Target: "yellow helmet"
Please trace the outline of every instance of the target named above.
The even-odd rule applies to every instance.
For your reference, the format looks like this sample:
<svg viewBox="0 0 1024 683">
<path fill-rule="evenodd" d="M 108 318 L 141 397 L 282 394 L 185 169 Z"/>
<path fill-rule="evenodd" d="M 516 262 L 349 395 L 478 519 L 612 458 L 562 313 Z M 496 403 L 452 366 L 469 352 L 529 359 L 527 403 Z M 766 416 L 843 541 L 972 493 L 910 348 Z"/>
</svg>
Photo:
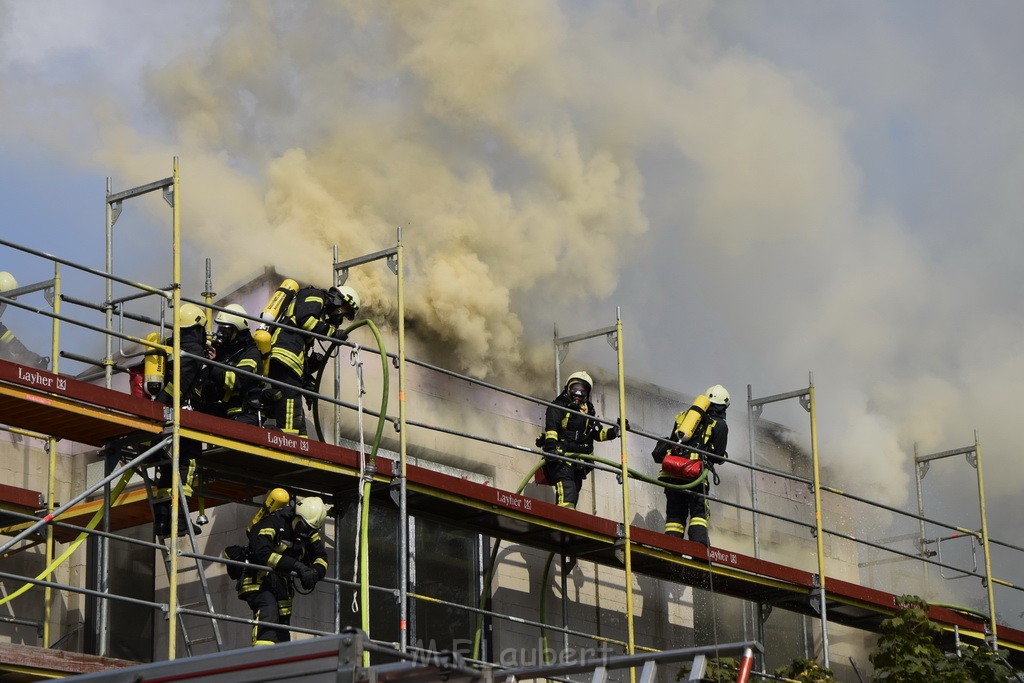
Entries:
<svg viewBox="0 0 1024 683">
<path fill-rule="evenodd" d="M 12 274 L 6 271 L 0 271 L 0 293 L 9 291 L 18 288 L 18 282 Z"/>
<path fill-rule="evenodd" d="M 205 326 L 207 321 L 206 313 L 203 308 L 191 303 L 184 303 L 180 306 L 177 319 L 179 327 L 183 328 L 187 328 L 195 326 Z"/>
</svg>

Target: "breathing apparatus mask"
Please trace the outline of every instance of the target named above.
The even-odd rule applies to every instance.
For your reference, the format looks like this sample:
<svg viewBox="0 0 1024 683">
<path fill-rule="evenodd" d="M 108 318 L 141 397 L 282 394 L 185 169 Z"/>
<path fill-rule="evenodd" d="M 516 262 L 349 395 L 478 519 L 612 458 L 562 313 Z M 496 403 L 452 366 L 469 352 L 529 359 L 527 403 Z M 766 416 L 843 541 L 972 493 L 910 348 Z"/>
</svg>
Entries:
<svg viewBox="0 0 1024 683">
<path fill-rule="evenodd" d="M 574 380 L 569 383 L 567 387 L 567 391 L 570 398 L 574 403 L 579 404 L 585 403 L 589 397 L 589 388 L 586 383 L 580 380 Z"/>
<path fill-rule="evenodd" d="M 314 530 L 301 516 L 297 515 L 292 520 L 292 526 L 297 540 L 305 542 L 304 541 L 310 538 L 314 531 Z"/>
<path fill-rule="evenodd" d="M 214 333 L 212 341 L 213 348 L 218 352 L 223 352 L 230 348 L 234 343 L 238 335 L 238 331 L 233 325 L 227 324 L 218 324 Z"/>
<path fill-rule="evenodd" d="M 327 292 L 325 307 L 328 311 L 327 319 L 330 324 L 337 326 L 347 320 L 353 320 L 360 305 L 359 297 L 355 290 L 347 286 L 331 287 Z"/>
<path fill-rule="evenodd" d="M 328 313 L 327 320 L 331 325 L 338 326 L 343 324 L 346 319 L 352 320 L 354 317 L 350 310 L 346 309 L 343 305 L 335 308 Z"/>
</svg>

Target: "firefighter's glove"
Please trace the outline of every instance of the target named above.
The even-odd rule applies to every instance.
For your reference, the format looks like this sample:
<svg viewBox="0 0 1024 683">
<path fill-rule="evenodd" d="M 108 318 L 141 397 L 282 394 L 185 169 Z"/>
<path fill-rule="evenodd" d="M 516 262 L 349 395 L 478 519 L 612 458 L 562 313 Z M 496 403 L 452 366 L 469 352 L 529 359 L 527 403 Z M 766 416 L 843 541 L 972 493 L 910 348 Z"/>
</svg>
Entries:
<svg viewBox="0 0 1024 683">
<path fill-rule="evenodd" d="M 312 590 L 315 586 L 319 579 L 318 573 L 313 569 L 300 562 L 296 562 L 293 568 L 293 570 L 300 580 L 301 585 L 304 590 Z"/>
<path fill-rule="evenodd" d="M 616 419 L 616 423 L 619 427 L 620 434 L 622 430 L 622 417 Z M 627 417 L 625 421 L 625 431 L 630 431 L 630 424 Z"/>
<path fill-rule="evenodd" d="M 348 338 L 348 333 L 343 329 L 339 327 L 334 332 L 331 336 L 334 339 L 339 342 L 345 342 Z"/>
<path fill-rule="evenodd" d="M 558 454 L 562 454 L 563 450 L 559 447 L 557 441 L 550 440 L 545 442 L 543 449 L 546 453 Z"/>
</svg>

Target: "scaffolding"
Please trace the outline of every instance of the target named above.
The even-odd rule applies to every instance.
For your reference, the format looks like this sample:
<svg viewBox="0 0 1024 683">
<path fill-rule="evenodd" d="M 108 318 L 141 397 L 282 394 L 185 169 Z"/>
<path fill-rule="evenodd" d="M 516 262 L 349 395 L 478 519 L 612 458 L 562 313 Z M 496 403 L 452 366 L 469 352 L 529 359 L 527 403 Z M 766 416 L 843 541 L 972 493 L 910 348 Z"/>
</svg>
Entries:
<svg viewBox="0 0 1024 683">
<path fill-rule="evenodd" d="M 595 459 L 593 486 L 606 488 L 614 475 L 620 504 L 614 519 L 599 514 L 596 494 L 592 513 L 563 509 L 522 491 L 546 454 L 498 435 L 442 426 L 409 414 L 407 368 L 543 410 L 549 402 L 406 356 L 403 236 L 399 228 L 395 247 L 342 261 L 334 248 L 331 283 L 343 285 L 352 269 L 383 261 L 396 277 L 395 352 L 345 343 L 346 350 L 380 355 L 383 386 L 393 369 L 399 387 L 394 409 L 385 395 L 380 410 L 363 407 L 361 375 L 358 402 L 342 399 L 341 355 L 335 357 L 333 392 L 301 391 L 316 407 L 323 402 L 334 413 L 332 442 L 305 440 L 183 409 L 178 396 L 168 408 L 115 389 L 115 376 L 157 345 L 130 331 L 134 323 L 169 329 L 172 357 L 181 357 L 180 332 L 171 313 L 188 301 L 212 311 L 227 310 L 214 303 L 209 262 L 203 298 L 185 297 L 181 281 L 180 183 L 176 158 L 171 177 L 114 194 L 107 181 L 107 250 L 105 271 L 1 239 L 0 245 L 51 263 L 54 278 L 0 296 L 1 303 L 51 320 L 53 368 L 44 372 L 0 360 L 0 415 L 9 433 L 46 440 L 48 474 L 45 492 L 0 484 L 0 560 L 43 544 L 45 571 L 34 576 L 0 570 L 0 578 L 43 588 L 42 619 L 6 617 L 7 623 L 38 628 L 43 648 L 54 646 L 52 605 L 57 592 L 78 593 L 96 602 L 94 655 L 110 658 L 110 606 L 121 602 L 165 616 L 166 641 L 157 659 L 178 660 L 180 636 L 191 659 L 197 641 L 186 632 L 184 616 L 211 621 L 217 650 L 224 648 L 218 625 L 254 626 L 255 621 L 215 610 L 203 571 L 222 575 L 231 561 L 201 548 L 191 527 L 179 537 L 178 508 L 251 504 L 275 481 L 286 481 L 295 492 L 320 494 L 335 504 L 334 531 L 339 537 L 344 506 L 358 502 L 360 531 L 365 533 L 371 505 L 396 511 L 397 553 L 395 586 L 372 583 L 366 541 L 355 552 L 364 565 L 351 582 L 342 578 L 341 543 L 335 543 L 334 574 L 324 579 L 334 592 L 334 624 L 327 628 L 289 627 L 292 633 L 325 637 L 341 634 L 345 591 L 355 590 L 366 647 L 358 651 L 365 667 L 374 648 L 391 647 L 402 658 L 425 650 L 411 640 L 415 604 L 431 604 L 466 613 L 480 624 L 502 623 L 561 634 L 563 651 L 570 650 L 570 638 L 618 649 L 634 676 L 663 648 L 637 641 L 635 586 L 640 577 L 738 599 L 754 608 L 751 621 L 758 650 L 767 640 L 765 625 L 775 606 L 801 616 L 807 649 L 830 665 L 830 630 L 839 625 L 872 632 L 898 607 L 896 594 L 831 575 L 826 542 L 844 542 L 911 562 L 924 573 L 931 566 L 978 579 L 985 588 L 985 611 L 934 604 L 928 613 L 956 639 L 1008 649 L 1015 664 L 1024 661 L 1024 632 L 998 622 L 995 584 L 1017 592 L 1023 589 L 993 574 L 990 545 L 1023 550 L 988 536 L 979 446 L 915 458 L 919 501 L 916 515 L 844 492 L 821 482 L 813 375 L 804 389 L 757 398 L 747 386 L 749 462 L 729 461 L 750 472 L 750 505 L 707 495 L 711 501 L 750 516 L 751 553 L 696 544 L 639 524 L 631 487 L 656 484 L 630 468 L 629 451 L 640 439 L 663 440 L 639 427 L 621 431 L 618 462 Z M 172 281 L 166 286 L 138 283 L 114 274 L 112 232 L 126 200 L 159 190 L 172 209 Z M 457 602 L 416 588 L 416 549 L 409 540 L 417 520 L 442 520 L 479 538 L 481 601 Z M 535 619 L 488 609 L 499 541 L 561 556 L 561 626 L 547 624 L 543 606 Z M 515 492 L 448 473 L 411 454 L 410 430 L 511 453 L 534 465 Z M 982 527 L 976 531 L 925 517 L 919 488 L 929 460 L 967 453 L 977 471 Z M 810 477 L 759 464 L 755 445 L 765 406 L 795 398 L 809 414 Z M 917 552 L 906 552 L 826 526 L 824 493 L 833 501 L 869 506 L 920 524 Z M 161 553 L 167 564 L 167 600 L 141 599 L 115 593 L 109 585 L 111 541 Z M 157 452 L 169 452 L 173 482 L 171 533 L 165 545 L 125 535 L 152 520 L 147 488 L 128 484 L 132 473 L 144 473 Z M 593 565 L 598 614 L 614 612 L 623 636 L 595 633 L 570 627 L 568 576 L 580 558 Z M 56 501 L 57 441 L 71 442 L 99 449 L 104 458 L 104 476 Z M 561 366 L 571 344 L 604 335 L 616 353 L 616 418 L 627 425 L 628 408 L 621 311 L 613 326 L 562 338 L 555 327 L 555 386 L 560 390 Z M 813 567 L 804 568 L 763 559 L 762 528 L 765 520 L 791 526 L 814 537 Z M 983 569 L 952 566 L 926 549 L 925 522 L 977 540 L 984 555 Z M 808 488 L 814 523 L 774 513 L 761 505 L 757 494 L 765 477 Z M 98 577 L 95 589 L 51 579 L 52 569 L 86 538 L 95 539 Z M 178 473 L 182 438 L 206 444 L 198 463 L 204 482 L 197 499 L 185 499 Z M 397 605 L 395 639 L 378 641 L 370 627 L 371 593 L 393 597 Z M 103 282 L 104 300 L 97 304 L 61 293 L 62 267 Z M 62 326 L 103 337 L 105 356 L 95 360 L 61 348 Z M 197 565 L 204 599 L 196 610 L 179 597 L 183 561 Z M 489 660 L 486 645 L 464 662 L 475 670 L 517 676 L 520 668 Z M 598 569 L 606 569 L 624 596 L 620 610 L 602 606 Z M 344 437 L 339 427 L 343 410 L 359 414 L 359 442 Z M 102 326 L 65 314 L 61 302 L 104 314 Z M 59 373 L 60 357 L 85 364 L 96 370 L 76 377 Z M 378 431 L 370 454 L 362 438 L 362 415 L 378 420 Z M 384 423 L 396 430 L 395 448 L 376 457 Z M 32 306 L 23 296 L 44 291 L 48 306 Z M 806 632 L 808 620 L 818 620 L 818 642 Z M 0 662 L 0 670 L 16 670 L 18 662 Z M 486 628 L 480 626 L 475 637 L 487 642 Z M 115 298 L 115 283 L 130 291 Z M 483 560 L 491 546 L 495 551 L 490 565 Z M 723 644 L 708 651 L 728 655 Z M 617 419 L 591 418 L 611 426 Z M 548 590 L 546 569 L 540 597 Z M 70 548 L 56 556 L 59 543 Z"/>
</svg>

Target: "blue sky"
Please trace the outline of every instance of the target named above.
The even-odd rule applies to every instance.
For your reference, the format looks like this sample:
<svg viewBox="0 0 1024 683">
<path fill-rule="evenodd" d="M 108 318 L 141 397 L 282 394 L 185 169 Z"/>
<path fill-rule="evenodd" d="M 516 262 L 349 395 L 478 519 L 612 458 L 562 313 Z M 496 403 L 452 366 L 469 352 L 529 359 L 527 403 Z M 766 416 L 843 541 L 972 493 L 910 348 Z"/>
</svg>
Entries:
<svg viewBox="0 0 1024 683">
<path fill-rule="evenodd" d="M 1017 398 L 1024 385 L 1024 318 L 1019 301 L 1024 143 L 1023 4 L 1009 1 L 675 2 L 204 3 L 0 1 L 0 186 L 5 238 L 102 268 L 103 194 L 107 175 L 119 190 L 169 176 L 172 156 L 182 159 L 185 294 L 201 292 L 204 257 L 212 258 L 218 288 L 268 264 L 301 279 L 326 281 L 333 244 L 351 256 L 393 245 L 396 226 L 403 226 L 410 268 L 409 310 L 428 340 L 420 350 L 447 367 L 504 382 L 549 373 L 551 325 L 568 334 L 611 325 L 622 308 L 627 373 L 688 393 L 722 382 L 741 404 L 749 383 L 760 396 L 803 387 L 814 371 L 825 463 L 837 485 L 912 505 L 914 484 L 907 462 L 915 442 L 924 453 L 972 444 L 976 429 L 984 446 L 993 535 L 1020 544 Z M 126 276 L 161 285 L 168 279 L 167 207 L 147 199 L 118 222 L 116 259 Z M 954 514 L 975 515 L 970 468 L 934 469 L 931 481 Z M 388 275 L 357 273 L 365 301 L 385 316 L 392 296 Z M 566 361 L 613 369 L 615 359 L 597 343 Z M 39 265 L 4 252 L 20 280 Z M 799 425 L 797 411 L 765 416 Z"/>
</svg>

